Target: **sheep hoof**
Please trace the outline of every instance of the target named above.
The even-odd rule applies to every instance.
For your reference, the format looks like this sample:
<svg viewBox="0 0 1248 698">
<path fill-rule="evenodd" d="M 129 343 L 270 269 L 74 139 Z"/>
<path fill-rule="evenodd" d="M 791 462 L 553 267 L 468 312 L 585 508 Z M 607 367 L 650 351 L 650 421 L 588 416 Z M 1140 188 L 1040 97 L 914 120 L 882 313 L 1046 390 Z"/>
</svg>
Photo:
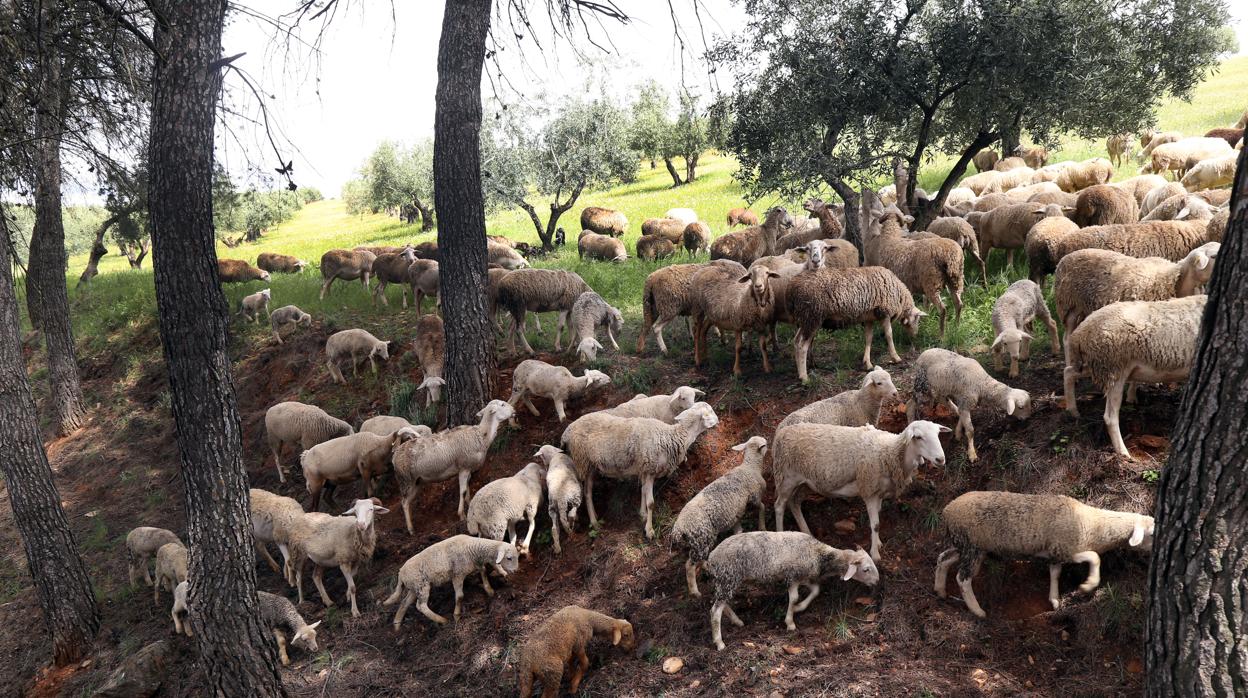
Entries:
<svg viewBox="0 0 1248 698">
<path fill-rule="evenodd" d="M 1054 611 L 1059 610 L 1060 604 L 1060 599 L 1054 598 L 1049 600 Z"/>
<path fill-rule="evenodd" d="M 719 642 L 715 643 L 717 651 L 721 651 L 725 649 L 725 645 L 721 642 Z"/>
</svg>

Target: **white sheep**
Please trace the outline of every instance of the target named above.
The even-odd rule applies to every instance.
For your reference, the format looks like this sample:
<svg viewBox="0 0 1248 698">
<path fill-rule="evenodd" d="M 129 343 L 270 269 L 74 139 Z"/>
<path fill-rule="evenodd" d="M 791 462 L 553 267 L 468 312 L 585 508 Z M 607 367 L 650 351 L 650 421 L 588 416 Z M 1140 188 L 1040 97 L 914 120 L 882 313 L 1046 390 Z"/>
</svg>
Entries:
<svg viewBox="0 0 1248 698">
<path fill-rule="evenodd" d="M 339 331 L 327 339 L 325 350 L 329 372 L 336 382 L 345 383 L 346 381 L 338 365 L 339 361 L 346 356 L 350 357 L 354 377 L 358 376 L 357 369 L 358 363 L 361 356 L 368 358 L 371 370 L 376 374 L 375 356 L 388 361 L 390 341 L 381 341 L 365 330 L 357 328 Z"/>
<path fill-rule="evenodd" d="M 670 394 L 648 396 L 643 394 L 637 394 L 629 401 L 601 411 L 600 413 L 623 417 L 650 417 L 670 424 L 674 424 L 677 416 L 694 405 L 698 398 L 705 395 L 705 391 L 687 386 L 680 386 Z"/>
<path fill-rule="evenodd" d="M 885 498 L 899 496 L 909 484 L 919 466 L 926 462 L 941 466 L 946 459 L 938 436 L 951 430 L 931 422 L 919 420 L 911 423 L 898 435 L 871 426 L 853 427 L 809 423 L 789 426 L 777 432 L 774 445 L 772 471 L 776 485 L 775 514 L 777 531 L 783 531 L 785 507 L 790 510 L 801 532 L 811 533 L 801 510 L 801 502 L 797 495 L 802 485 L 823 496 L 860 497 L 866 505 L 871 528 L 871 559 L 878 562 L 881 543 L 878 532 L 880 507 Z"/>
<path fill-rule="evenodd" d="M 380 435 L 369 432 L 362 432 L 329 440 L 305 451 L 300 457 L 300 461 L 307 489 L 311 496 L 309 511 L 318 511 L 321 493 L 325 488 L 328 502 L 332 505 L 335 487 L 363 478 L 367 497 L 373 496 L 373 480 L 386 472 L 394 448 L 404 441 L 418 437 L 420 433 L 411 427 L 404 427 L 388 435 Z"/>
<path fill-rule="evenodd" d="M 171 612 L 174 624 L 174 634 L 184 634 L 188 637 L 193 637 L 192 631 L 189 620 L 189 606 L 187 601 L 189 593 L 189 581 L 181 581 L 174 589 L 174 601 Z"/>
<path fill-rule="evenodd" d="M 987 617 L 973 593 L 972 582 L 987 552 L 1012 557 L 1036 557 L 1049 560 L 1050 585 L 1049 600 L 1054 610 L 1060 607 L 1059 579 L 1063 563 L 1089 563 L 1088 575 L 1078 590 L 1088 594 L 1100 584 L 1100 555 L 1124 545 L 1141 550 L 1150 550 L 1155 523 L 1151 516 L 1091 507 L 1069 497 L 1049 494 L 1034 495 L 995 491 L 966 492 L 945 506 L 941 518 L 952 546 L 938 556 L 935 574 L 935 591 L 942 598 L 946 598 L 946 582 L 949 569 L 960 561 L 957 577 L 963 600 L 972 613 L 981 618 Z"/>
<path fill-rule="evenodd" d="M 420 316 L 416 325 L 416 336 L 413 342 L 413 348 L 424 375 L 422 382 L 417 386 L 417 391 L 426 390 L 425 408 L 439 402 L 441 389 L 446 385 L 443 375 L 446 349 L 444 322 L 441 317 L 433 314 Z"/>
<path fill-rule="evenodd" d="M 673 218 L 681 221 L 686 226 L 699 220 L 695 211 L 690 208 L 673 208 L 668 210 L 664 215 L 665 218 Z"/>
<path fill-rule="evenodd" d="M 257 550 L 275 573 L 282 574 L 287 583 L 293 585 L 295 581 L 294 567 L 291 561 L 290 538 L 295 519 L 304 513 L 301 505 L 295 499 L 275 494 L 262 489 L 250 488 L 249 495 L 253 538 Z M 270 543 L 276 544 L 283 558 L 283 564 L 279 567 L 266 546 Z"/>
<path fill-rule="evenodd" d="M 141 569 L 145 583 L 149 586 L 154 585 L 149 569 L 149 563 L 161 547 L 170 543 L 181 543 L 180 539 L 172 532 L 166 529 L 154 527 L 142 526 L 133 529 L 127 534 L 125 543 L 127 551 L 129 582 L 131 586 L 137 585 L 137 570 Z"/>
<path fill-rule="evenodd" d="M 534 416 L 541 416 L 531 400 L 531 396 L 546 398 L 552 400 L 560 423 L 566 420 L 564 405 L 570 399 L 579 398 L 590 391 L 611 384 L 611 378 L 601 371 L 591 369 L 585 370 L 582 376 L 576 377 L 565 367 L 552 365 L 536 359 L 528 359 L 520 363 L 513 372 L 512 389 L 508 402 L 513 408 L 522 400 L 526 406 Z"/>
<path fill-rule="evenodd" d="M 808 404 L 789 414 L 777 427 L 777 431 L 793 424 L 809 423 L 834 424 L 848 426 L 877 425 L 882 404 L 886 398 L 896 397 L 898 393 L 889 373 L 878 365 L 864 376 L 859 389 L 844 391 L 834 396 Z"/>
<path fill-rule="evenodd" d="M 587 291 L 579 296 L 572 307 L 570 318 L 572 338 L 569 344 L 569 352 L 574 351 L 578 353 L 582 361 L 592 361 L 596 359 L 598 351 L 604 349 L 595 336 L 598 327 L 605 327 L 608 338 L 614 350 L 619 351 L 616 335 L 622 330 L 623 318 L 619 310 L 611 306 L 598 294 L 592 291 Z"/>
<path fill-rule="evenodd" d="M 545 472 L 540 464 L 529 463 L 513 476 L 494 480 L 481 487 L 473 498 L 468 508 L 466 520 L 467 529 L 470 534 L 494 540 L 504 540 L 504 533 L 508 542 L 517 546 L 518 551 L 527 558 L 530 552 L 531 539 L 536 527 L 536 517 L 541 504 Z M 517 545 L 516 523 L 527 519 L 528 525 L 524 543 Z"/>
<path fill-rule="evenodd" d="M 548 512 L 552 525 L 552 540 L 555 553 L 561 553 L 560 538 L 560 527 L 570 536 L 575 527 L 579 508 L 583 497 L 580 481 L 577 476 L 575 465 L 562 449 L 552 445 L 542 445 L 533 457 L 541 459 L 546 468 L 546 480 Z"/>
<path fill-rule="evenodd" d="M 314 565 L 313 581 L 326 608 L 335 604 L 324 588 L 323 577 L 325 568 L 338 566 L 347 582 L 347 594 L 350 599 L 353 617 L 359 617 L 353 573 L 372 558 L 376 543 L 375 515 L 389 513 L 376 498 L 356 500 L 352 507 L 338 517 L 317 512 L 306 513 L 294 520 L 291 533 L 292 564 L 295 570 L 295 582 L 299 603 L 303 604 L 302 581 L 303 559 L 311 560 Z"/>
<path fill-rule="evenodd" d="M 362 423 L 359 429 L 360 433 L 367 432 L 383 436 L 388 436 L 402 429 L 407 428 L 413 429 L 416 437 L 429 436 L 433 431 L 426 425 L 414 425 L 402 417 L 381 415 L 370 418 Z"/>
<path fill-rule="evenodd" d="M 1039 316 L 1046 324 L 1053 353 L 1058 354 L 1060 350 L 1057 326 L 1050 313 L 1039 285 L 1033 281 L 1025 279 L 1014 282 L 994 303 L 991 316 L 994 338 L 991 348 L 996 370 L 1002 370 L 1005 354 L 1010 357 L 1009 378 L 1017 377 L 1019 370 L 1019 360 L 1029 360 L 1034 320 Z"/>
<path fill-rule="evenodd" d="M 186 581 L 188 572 L 188 550 L 181 542 L 169 542 L 157 549 L 155 559 L 155 575 L 153 589 L 154 602 L 159 603 L 159 593 L 162 587 L 172 592 L 179 583 Z"/>
<path fill-rule="evenodd" d="M 280 334 L 280 330 L 288 326 L 298 327 L 300 325 L 311 326 L 311 316 L 294 305 L 286 305 L 272 312 L 269 317 L 270 325 L 278 344 L 284 343 Z"/>
<path fill-rule="evenodd" d="M 271 289 L 264 289 L 260 291 L 246 296 L 240 300 L 238 315 L 247 317 L 248 321 L 253 323 L 257 321 L 259 313 L 262 309 L 265 314 L 266 318 L 272 318 L 268 308 L 271 297 Z"/>
<path fill-rule="evenodd" d="M 1223 156 L 1201 160 L 1185 173 L 1181 181 L 1182 186 L 1188 191 L 1196 191 L 1229 185 L 1233 182 L 1239 156 L 1239 152 L 1233 152 Z"/>
<path fill-rule="evenodd" d="M 294 401 L 286 401 L 270 407 L 265 414 L 265 428 L 267 442 L 273 454 L 280 481 L 285 482 L 285 471 L 281 463 L 281 452 L 286 444 L 297 444 L 304 451 L 333 438 L 353 434 L 354 430 L 349 424 L 328 414 L 318 407 Z"/>
<path fill-rule="evenodd" d="M 406 561 L 399 570 L 394 591 L 382 604 L 388 607 L 403 599 L 393 619 L 393 627 L 397 632 L 410 605 L 415 601 L 420 612 L 438 625 L 446 624 L 447 619 L 431 610 L 428 605 L 428 598 L 432 587 L 449 583 L 453 585 L 455 598 L 454 617 L 457 621 L 460 615 L 464 580 L 468 575 L 479 572 L 487 595 L 494 595 L 484 569 L 490 565 L 505 574 L 517 571 L 519 563 L 517 550 L 512 544 L 464 535 L 457 535 L 429 546 Z"/>
</svg>

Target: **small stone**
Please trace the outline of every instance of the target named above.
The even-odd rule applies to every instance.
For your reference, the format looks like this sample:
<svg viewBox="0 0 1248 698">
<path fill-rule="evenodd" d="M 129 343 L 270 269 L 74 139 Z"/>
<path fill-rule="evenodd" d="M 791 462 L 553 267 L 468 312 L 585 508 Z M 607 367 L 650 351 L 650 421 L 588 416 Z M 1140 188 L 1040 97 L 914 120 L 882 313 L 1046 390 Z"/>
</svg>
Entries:
<svg viewBox="0 0 1248 698">
<path fill-rule="evenodd" d="M 1140 435 L 1137 440 L 1138 444 L 1145 449 L 1154 450 L 1159 450 L 1164 448 L 1168 445 L 1169 441 L 1164 437 L 1153 435 Z"/>
<path fill-rule="evenodd" d="M 93 659 L 87 659 L 82 661 L 79 666 L 81 669 L 85 669 L 89 667 L 93 664 Z"/>
<path fill-rule="evenodd" d="M 1070 636 L 1069 635 L 1068 631 L 1064 630 L 1062 630 L 1060 634 L 1060 637 L 1062 641 L 1068 641 Z"/>
<path fill-rule="evenodd" d="M 987 672 L 981 668 L 977 668 L 971 672 L 971 679 L 977 683 L 982 688 L 987 682 L 989 678 Z"/>
<path fill-rule="evenodd" d="M 1028 655 L 1027 659 L 1028 659 L 1029 664 L 1034 666 L 1035 662 L 1034 658 L 1032 655 Z"/>
<path fill-rule="evenodd" d="M 793 655 L 797 655 L 803 652 L 803 648 L 795 646 L 789 645 L 785 645 L 781 648 L 786 654 Z"/>
<path fill-rule="evenodd" d="M 845 519 L 846 520 L 841 520 L 834 523 L 834 529 L 838 534 L 847 535 L 854 533 L 856 530 L 856 524 L 853 520 Z"/>
<path fill-rule="evenodd" d="M 689 686 L 691 689 L 695 689 L 699 687 L 701 684 L 700 680 L 695 680 L 691 682 Z"/>
<path fill-rule="evenodd" d="M 874 622 L 877 618 L 877 613 L 868 613 L 865 618 L 866 622 Z"/>
<path fill-rule="evenodd" d="M 672 656 L 664 660 L 662 667 L 663 672 L 669 674 L 674 674 L 680 671 L 684 666 L 684 662 L 682 658 Z"/>
<path fill-rule="evenodd" d="M 755 643 L 748 641 L 744 641 L 743 645 L 748 648 L 754 648 L 756 647 Z"/>
</svg>

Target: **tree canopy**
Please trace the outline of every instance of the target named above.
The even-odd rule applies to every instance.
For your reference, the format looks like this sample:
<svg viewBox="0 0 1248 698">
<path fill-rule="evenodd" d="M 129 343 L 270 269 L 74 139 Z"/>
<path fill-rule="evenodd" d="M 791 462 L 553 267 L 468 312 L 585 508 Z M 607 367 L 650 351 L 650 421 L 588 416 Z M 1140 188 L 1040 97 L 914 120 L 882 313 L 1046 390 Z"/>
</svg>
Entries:
<svg viewBox="0 0 1248 698">
<path fill-rule="evenodd" d="M 433 205 L 433 145 L 431 140 L 425 139 L 410 147 L 393 141 L 382 141 L 360 167 L 360 178 L 347 183 L 344 189 L 344 198 L 352 213 L 394 211 L 408 223 L 414 223 L 418 216 L 423 220 L 422 230 L 432 230 L 435 225 Z"/>
</svg>

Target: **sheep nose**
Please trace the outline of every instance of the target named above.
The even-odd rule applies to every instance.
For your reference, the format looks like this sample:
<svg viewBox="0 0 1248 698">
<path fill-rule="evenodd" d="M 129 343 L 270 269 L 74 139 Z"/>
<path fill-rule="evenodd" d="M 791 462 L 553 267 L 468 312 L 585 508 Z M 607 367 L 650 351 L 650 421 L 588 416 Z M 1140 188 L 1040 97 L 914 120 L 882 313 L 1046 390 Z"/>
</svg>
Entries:
<svg viewBox="0 0 1248 698">
<path fill-rule="evenodd" d="M 939 456 L 934 459 L 937 466 L 943 466 L 946 460 L 944 456 Z"/>
</svg>

